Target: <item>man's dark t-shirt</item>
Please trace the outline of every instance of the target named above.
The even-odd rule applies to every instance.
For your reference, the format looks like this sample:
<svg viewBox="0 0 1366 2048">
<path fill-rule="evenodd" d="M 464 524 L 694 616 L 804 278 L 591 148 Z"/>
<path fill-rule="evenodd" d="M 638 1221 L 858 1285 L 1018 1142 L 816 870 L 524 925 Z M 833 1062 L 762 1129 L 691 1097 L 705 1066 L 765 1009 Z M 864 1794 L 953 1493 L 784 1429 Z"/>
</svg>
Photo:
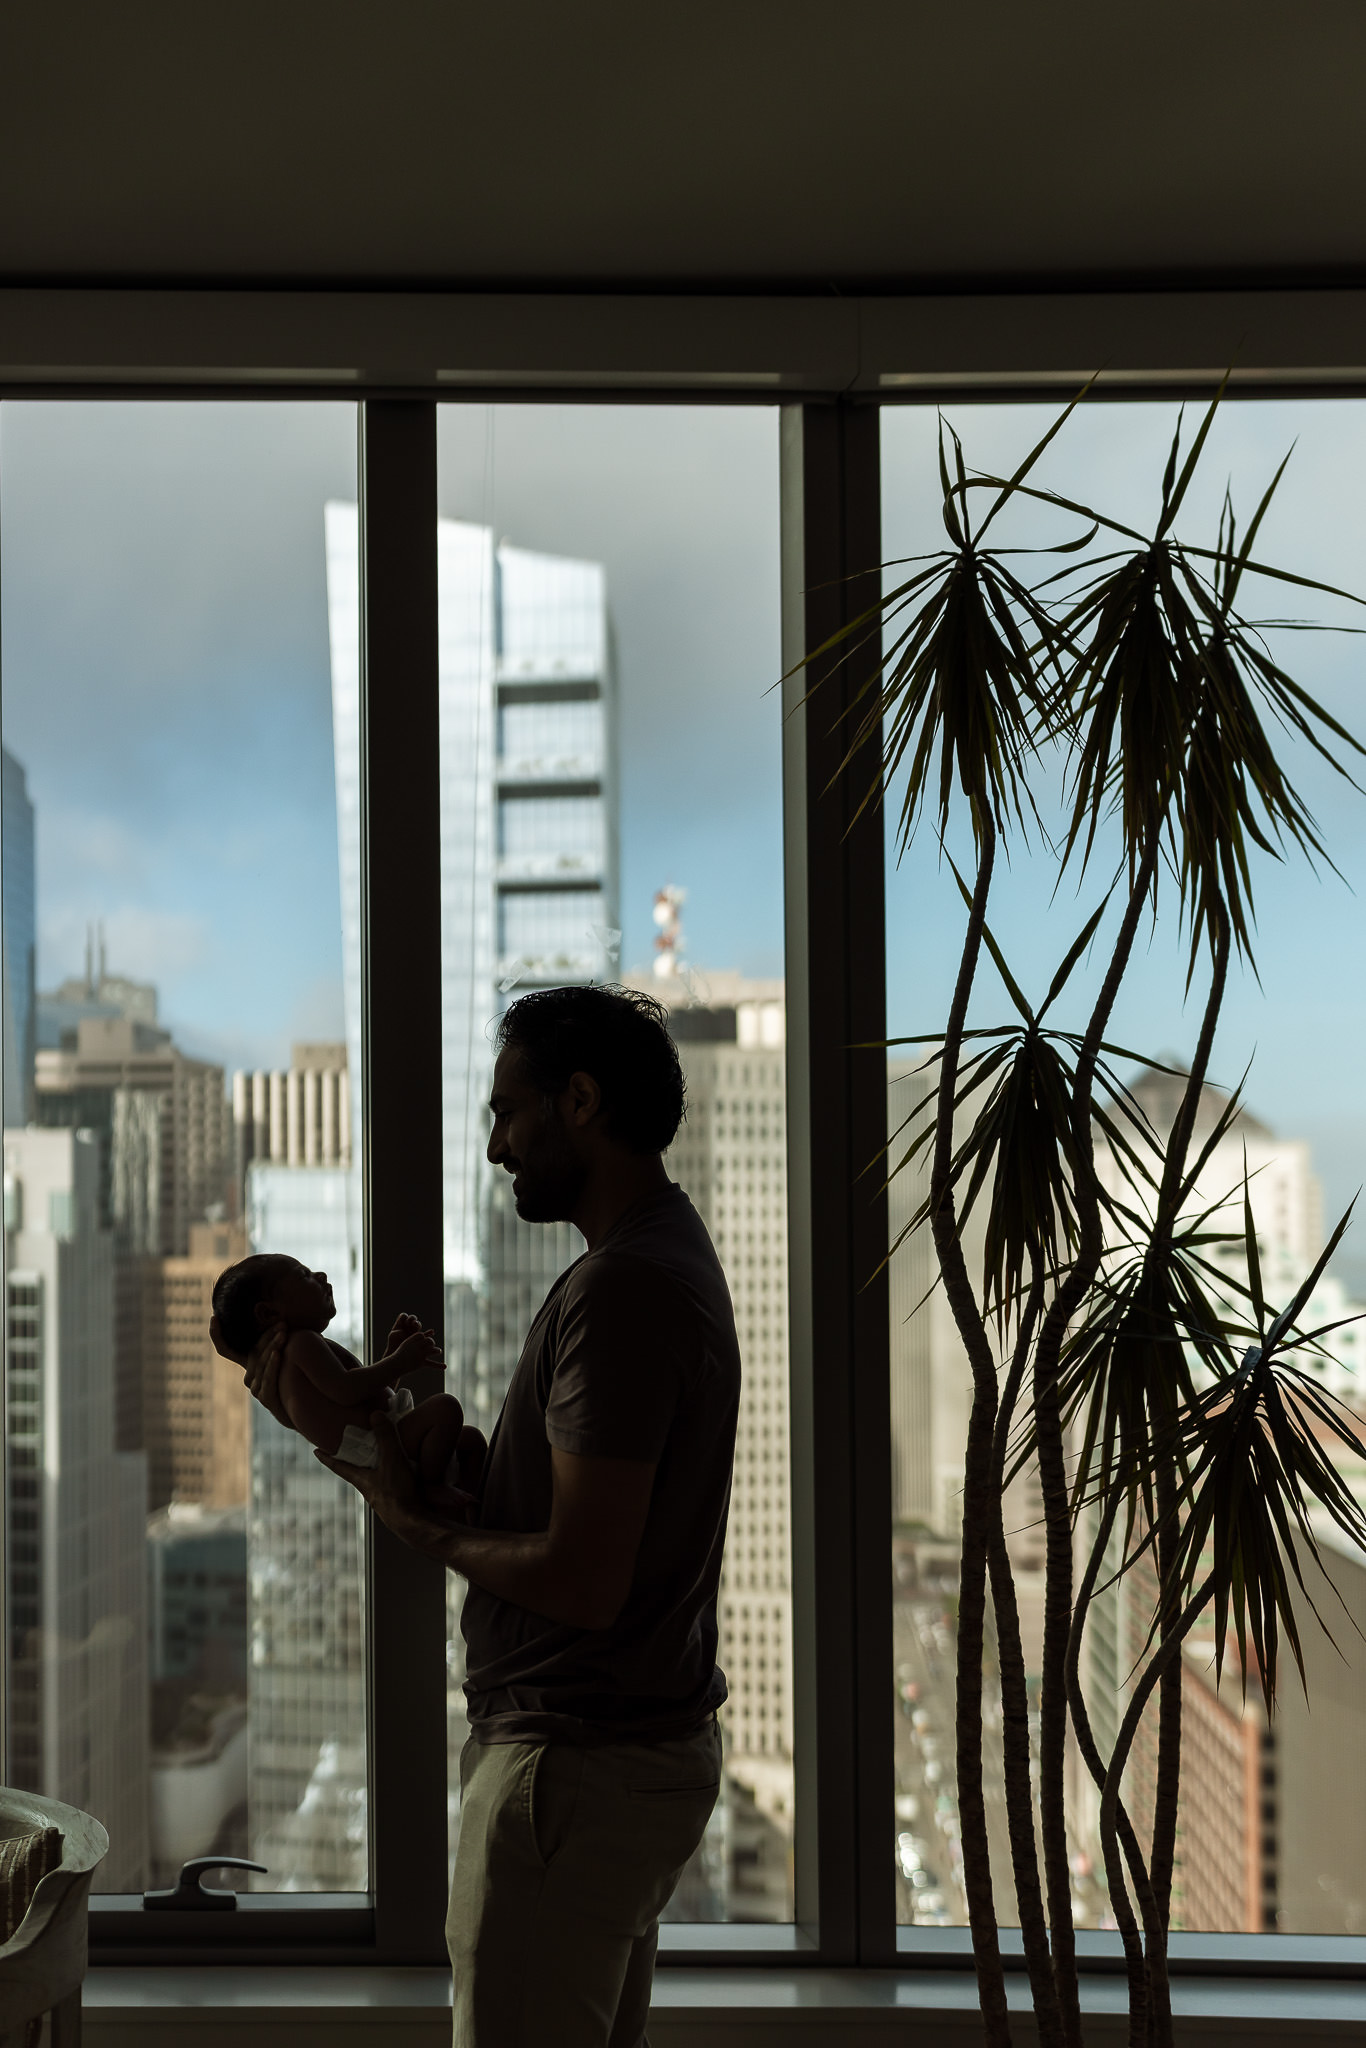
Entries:
<svg viewBox="0 0 1366 2048">
<path fill-rule="evenodd" d="M 740 1360 L 729 1290 L 705 1226 L 682 1190 L 674 1186 L 629 1208 L 598 1245 L 560 1275 L 531 1327 L 490 1445 L 480 1491 L 479 1526 L 529 1534 L 548 1528 L 552 1496 L 551 1446 L 571 1453 L 658 1462 L 629 1599 L 611 1628 L 589 1632 L 543 1618 L 470 1585 L 463 1608 L 470 1732 L 480 1742 L 665 1739 L 700 1726 L 727 1696 L 717 1661 L 716 1602 L 728 1510 L 740 1385 Z"/>
</svg>

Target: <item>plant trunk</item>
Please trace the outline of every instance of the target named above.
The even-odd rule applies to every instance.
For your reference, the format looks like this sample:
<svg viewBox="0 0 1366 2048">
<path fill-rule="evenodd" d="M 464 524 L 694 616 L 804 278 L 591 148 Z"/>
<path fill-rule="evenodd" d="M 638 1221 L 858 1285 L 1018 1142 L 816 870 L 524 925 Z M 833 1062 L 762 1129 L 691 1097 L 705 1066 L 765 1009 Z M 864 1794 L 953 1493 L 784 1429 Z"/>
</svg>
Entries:
<svg viewBox="0 0 1366 2048">
<path fill-rule="evenodd" d="M 1015 1588 L 1005 1541 L 1002 1515 L 1005 1471 L 1011 1425 L 1046 1290 L 1040 1262 L 1035 1261 L 1029 1290 L 1012 1349 L 1011 1364 L 1001 1388 L 993 1438 L 990 1491 L 997 1508 L 989 1548 L 989 1574 L 995 1614 L 1002 1707 L 1002 1732 L 1005 1791 L 1013 1873 L 1022 1937 L 1041 2042 L 1063 2042 L 1038 1862 L 1029 1740 L 1028 1691 Z"/>
<path fill-rule="evenodd" d="M 1078 1055 L 1072 1110 L 1079 1239 L 1076 1259 L 1049 1307 L 1036 1351 L 1034 1393 L 1040 1483 L 1046 1534 L 1045 1612 L 1040 1713 L 1040 1816 L 1054 1965 L 1068 2048 L 1081 2048 L 1081 2024 L 1066 1824 L 1065 1777 L 1067 1706 L 1067 1655 L 1073 1616 L 1073 1540 L 1071 1503 L 1058 1390 L 1059 1365 L 1068 1325 L 1093 1283 L 1104 1252 L 1103 1228 L 1093 1159 L 1092 1106 L 1095 1067 L 1113 1006 L 1126 971 L 1142 913 L 1150 893 L 1158 853 L 1154 842 L 1137 865 L 1115 946 Z"/>
<path fill-rule="evenodd" d="M 1096 1582 L 1114 1526 L 1120 1501 L 1117 1495 L 1108 1501 L 1077 1595 L 1074 1621 L 1067 1654 L 1067 1678 L 1068 1700 L 1080 1753 L 1098 1789 L 1104 1790 L 1107 1769 L 1096 1742 L 1080 1678 L 1080 1650 Z M 1117 1828 L 1130 1878 L 1146 1925 L 1156 1923 L 1156 1906 L 1148 1871 L 1136 1832 L 1121 1798 L 1117 1802 Z M 1133 1914 L 1126 1890 L 1122 1909 Z"/>
<path fill-rule="evenodd" d="M 1078 1591 L 1067 1651 L 1066 1678 L 1068 1700 L 1080 1753 L 1098 1788 L 1104 1793 L 1107 1771 L 1095 1739 L 1080 1679 L 1080 1651 L 1090 1605 L 1118 1513 L 1122 1495 L 1114 1491 L 1107 1500 Z M 1146 2036 L 1149 2024 L 1150 1980 L 1145 1947 L 1120 1861 L 1104 1855 L 1111 1903 L 1124 1946 L 1132 2039 L 1137 2028 Z M 1141 1914 L 1149 1952 L 1159 1927 L 1156 1904 L 1138 1836 L 1121 1798 L 1116 1798 L 1116 1830 Z"/>
<path fill-rule="evenodd" d="M 1002 1740 L 1006 1804 L 1013 1876 L 1040 2048 L 1060 2048 L 1065 2038 L 1055 1982 L 1040 1880 L 1034 1822 L 1027 1684 L 1015 1587 L 1000 1517 L 998 1489 L 997 1523 L 989 1538 L 989 1574 L 995 1619 L 1002 1706 Z"/>
<path fill-rule="evenodd" d="M 1073 1612 L 1071 1499 L 1066 1468 L 1057 1372 L 1039 1375 L 1036 1355 L 1035 1402 L 1036 1436 L 1046 1535 L 1044 1640 L 1040 1716 L 1040 1810 L 1048 1909 L 1066 2048 L 1083 2048 L 1075 1952 L 1065 1800 L 1065 1767 L 1067 1722 L 1066 1653 Z"/>
<path fill-rule="evenodd" d="M 1150 1863 L 1152 1885 L 1164 1943 L 1170 1928 L 1170 1906 L 1178 1815 L 1182 1743 L 1182 1660 L 1177 1656 L 1165 1671 L 1159 1686 L 1159 1717 L 1153 1836 Z M 1168 1145 L 1159 1199 L 1161 1213 L 1176 1223 L 1172 1212 L 1185 1172 L 1226 985 L 1230 946 L 1229 920 L 1221 905 L 1210 910 L 1212 957 L 1211 981 L 1192 1067 Z M 1177 1513 L 1179 1483 L 1174 1456 L 1163 1452 L 1157 1465 L 1156 1502 L 1158 1517 L 1155 1552 L 1162 1606 L 1161 1641 L 1166 1643 L 1175 1619 L 1167 1597 L 1179 1544 Z M 1154 1433 L 1158 1440 L 1174 1426 L 1174 1416 L 1161 1418 Z M 1172 1328 L 1166 1340 L 1176 1344 L 1179 1332 Z"/>
<path fill-rule="evenodd" d="M 1175 1622 L 1131 1695 L 1109 1765 L 1101 1800 L 1100 1825 L 1107 1872 L 1121 1867 L 1117 1822 L 1119 1788 L 1141 1716 L 1153 1692 L 1168 1669 L 1180 1663 L 1181 1645 L 1213 1596 L 1216 1584 L 1212 1576 Z M 1135 2031 L 1135 2017 L 1131 2010 L 1130 2043 L 1133 2048 L 1174 2048 L 1169 1982 L 1167 1977 L 1165 1941 L 1148 1957 L 1149 2010 L 1143 2026 Z"/>
<path fill-rule="evenodd" d="M 953 1120 L 958 1065 L 967 1008 L 979 956 L 996 847 L 995 823 L 987 804 L 975 818 L 979 836 L 978 867 L 959 972 L 945 1032 L 938 1088 L 936 1134 L 929 1202 L 933 1240 L 947 1298 L 968 1355 L 974 1381 L 966 1447 L 957 1647 L 955 1749 L 965 1885 L 986 2048 L 1011 2048 L 1011 2033 L 992 1883 L 984 1796 L 982 1696 L 988 1545 L 993 1518 L 990 1488 L 997 1393 L 995 1362 L 959 1241 L 952 1184 Z"/>
</svg>

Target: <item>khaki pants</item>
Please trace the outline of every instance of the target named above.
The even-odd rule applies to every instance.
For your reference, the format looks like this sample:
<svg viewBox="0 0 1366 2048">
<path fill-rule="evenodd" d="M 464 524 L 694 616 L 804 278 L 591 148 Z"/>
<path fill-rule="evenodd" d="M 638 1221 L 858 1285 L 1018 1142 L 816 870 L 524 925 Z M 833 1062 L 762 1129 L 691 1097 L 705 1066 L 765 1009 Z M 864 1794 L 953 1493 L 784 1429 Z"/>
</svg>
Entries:
<svg viewBox="0 0 1366 2048">
<path fill-rule="evenodd" d="M 593 1746 L 467 1743 L 461 1758 L 462 1807 L 447 1930 L 454 1980 L 454 2048 L 644 2048 L 659 1916 L 702 1836 L 720 1788 L 721 1744 L 715 1721 L 688 1738 L 655 1743 L 625 1742 Z"/>
</svg>

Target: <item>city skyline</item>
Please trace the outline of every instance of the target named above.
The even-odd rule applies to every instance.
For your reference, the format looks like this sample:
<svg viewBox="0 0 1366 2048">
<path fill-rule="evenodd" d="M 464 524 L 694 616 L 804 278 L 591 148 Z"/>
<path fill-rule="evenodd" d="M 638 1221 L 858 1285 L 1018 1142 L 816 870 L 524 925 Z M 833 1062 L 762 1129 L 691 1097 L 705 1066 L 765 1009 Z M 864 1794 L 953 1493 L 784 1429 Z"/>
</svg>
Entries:
<svg viewBox="0 0 1366 2048">
<path fill-rule="evenodd" d="M 322 503 L 355 498 L 355 410 L 348 406 L 66 405 L 5 408 L 4 440 L 6 740 L 26 764 L 40 819 L 39 979 L 46 988 L 80 971 L 87 924 L 101 918 L 124 973 L 159 983 L 165 1017 L 185 1051 L 236 1068 L 283 1068 L 291 1040 L 341 1038 L 343 996 Z M 778 674 L 776 417 L 768 410 L 569 407 L 498 408 L 495 479 L 482 460 L 486 407 L 442 421 L 441 514 L 488 525 L 521 548 L 603 561 L 612 584 L 617 659 L 634 680 L 623 754 L 625 964 L 649 963 L 651 895 L 663 880 L 686 880 L 696 945 L 753 973 L 781 969 L 780 794 L 770 689 Z M 672 815 L 657 796 L 686 775 L 695 801 Z M 719 756 L 709 724 L 722 718 L 729 741 Z M 752 879 L 746 892 L 730 886 L 737 867 Z"/>
</svg>

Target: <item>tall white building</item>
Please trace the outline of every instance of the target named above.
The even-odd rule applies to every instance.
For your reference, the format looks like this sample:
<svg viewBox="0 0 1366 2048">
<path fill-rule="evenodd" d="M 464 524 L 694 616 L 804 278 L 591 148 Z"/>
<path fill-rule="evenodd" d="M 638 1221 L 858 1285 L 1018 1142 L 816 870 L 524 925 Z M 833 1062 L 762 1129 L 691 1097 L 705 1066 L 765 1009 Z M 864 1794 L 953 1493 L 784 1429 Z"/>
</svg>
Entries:
<svg viewBox="0 0 1366 2048">
<path fill-rule="evenodd" d="M 499 545 L 486 527 L 441 519 L 438 532 L 442 913 L 444 1252 L 451 1348 L 465 1338 L 477 1410 L 496 1409 L 506 1385 L 506 1341 L 475 1360 L 469 1340 L 500 1288 L 489 1262 L 491 1238 L 516 1279 L 544 1289 L 574 1250 L 566 1233 L 540 1231 L 525 1239 L 513 1220 L 491 1225 L 486 1106 L 492 1067 L 489 1023 L 512 995 L 527 988 L 603 978 L 615 969 L 617 872 L 613 695 L 603 567 Z M 331 503 L 325 513 L 349 1063 L 354 1094 L 360 1072 L 359 703 L 358 515 L 355 505 Z"/>
<path fill-rule="evenodd" d="M 147 1488 L 144 1456 L 115 1450 L 113 1241 L 101 1218 L 99 1139 L 93 1131 L 28 1128 L 4 1132 L 8 1634 L 9 1638 L 9 1781 L 92 1812 L 107 1826 L 112 1846 L 96 1882 L 101 1891 L 140 1891 L 147 1879 L 148 1723 L 144 1538 Z"/>
<path fill-rule="evenodd" d="M 708 1227 L 732 1291 L 742 1362 L 742 1383 L 733 1485 L 719 1609 L 720 1655 L 730 1694 L 724 1713 L 729 1844 L 725 1905 L 731 1919 L 783 1919 L 790 1914 L 793 1755 L 785 1022 L 783 983 L 715 973 L 689 991 L 672 982 L 650 985 L 670 1006 L 670 1028 L 679 1047 L 688 1089 L 688 1116 L 666 1159 L 670 1172 L 689 1195 Z"/>
<path fill-rule="evenodd" d="M 530 1320 L 554 1277 L 580 1247 L 568 1226 L 523 1225 L 485 1162 L 492 1060 L 490 1022 L 517 991 L 604 976 L 615 966 L 616 841 L 608 637 L 602 567 L 495 545 L 490 530 L 443 519 L 438 526 L 442 917 L 444 1241 L 448 1364 L 467 1410 L 487 1428 L 496 1414 Z M 362 1619 L 363 1526 L 356 1497 L 265 1417 L 254 1415 L 249 1541 L 251 1639 L 249 1809 L 254 1854 L 272 1866 L 271 1887 L 345 1889 L 366 1883 Z M 234 1084 L 235 1120 L 252 1248 L 285 1251 L 329 1272 L 338 1304 L 334 1335 L 359 1351 L 363 1334 L 359 1131 L 361 938 L 358 517 L 355 505 L 329 504 L 325 516 L 342 916 L 346 1057 L 296 1047 L 293 1076 L 240 1076 Z M 459 1736 L 459 1691 L 453 1697 L 453 1734 Z"/>
</svg>

